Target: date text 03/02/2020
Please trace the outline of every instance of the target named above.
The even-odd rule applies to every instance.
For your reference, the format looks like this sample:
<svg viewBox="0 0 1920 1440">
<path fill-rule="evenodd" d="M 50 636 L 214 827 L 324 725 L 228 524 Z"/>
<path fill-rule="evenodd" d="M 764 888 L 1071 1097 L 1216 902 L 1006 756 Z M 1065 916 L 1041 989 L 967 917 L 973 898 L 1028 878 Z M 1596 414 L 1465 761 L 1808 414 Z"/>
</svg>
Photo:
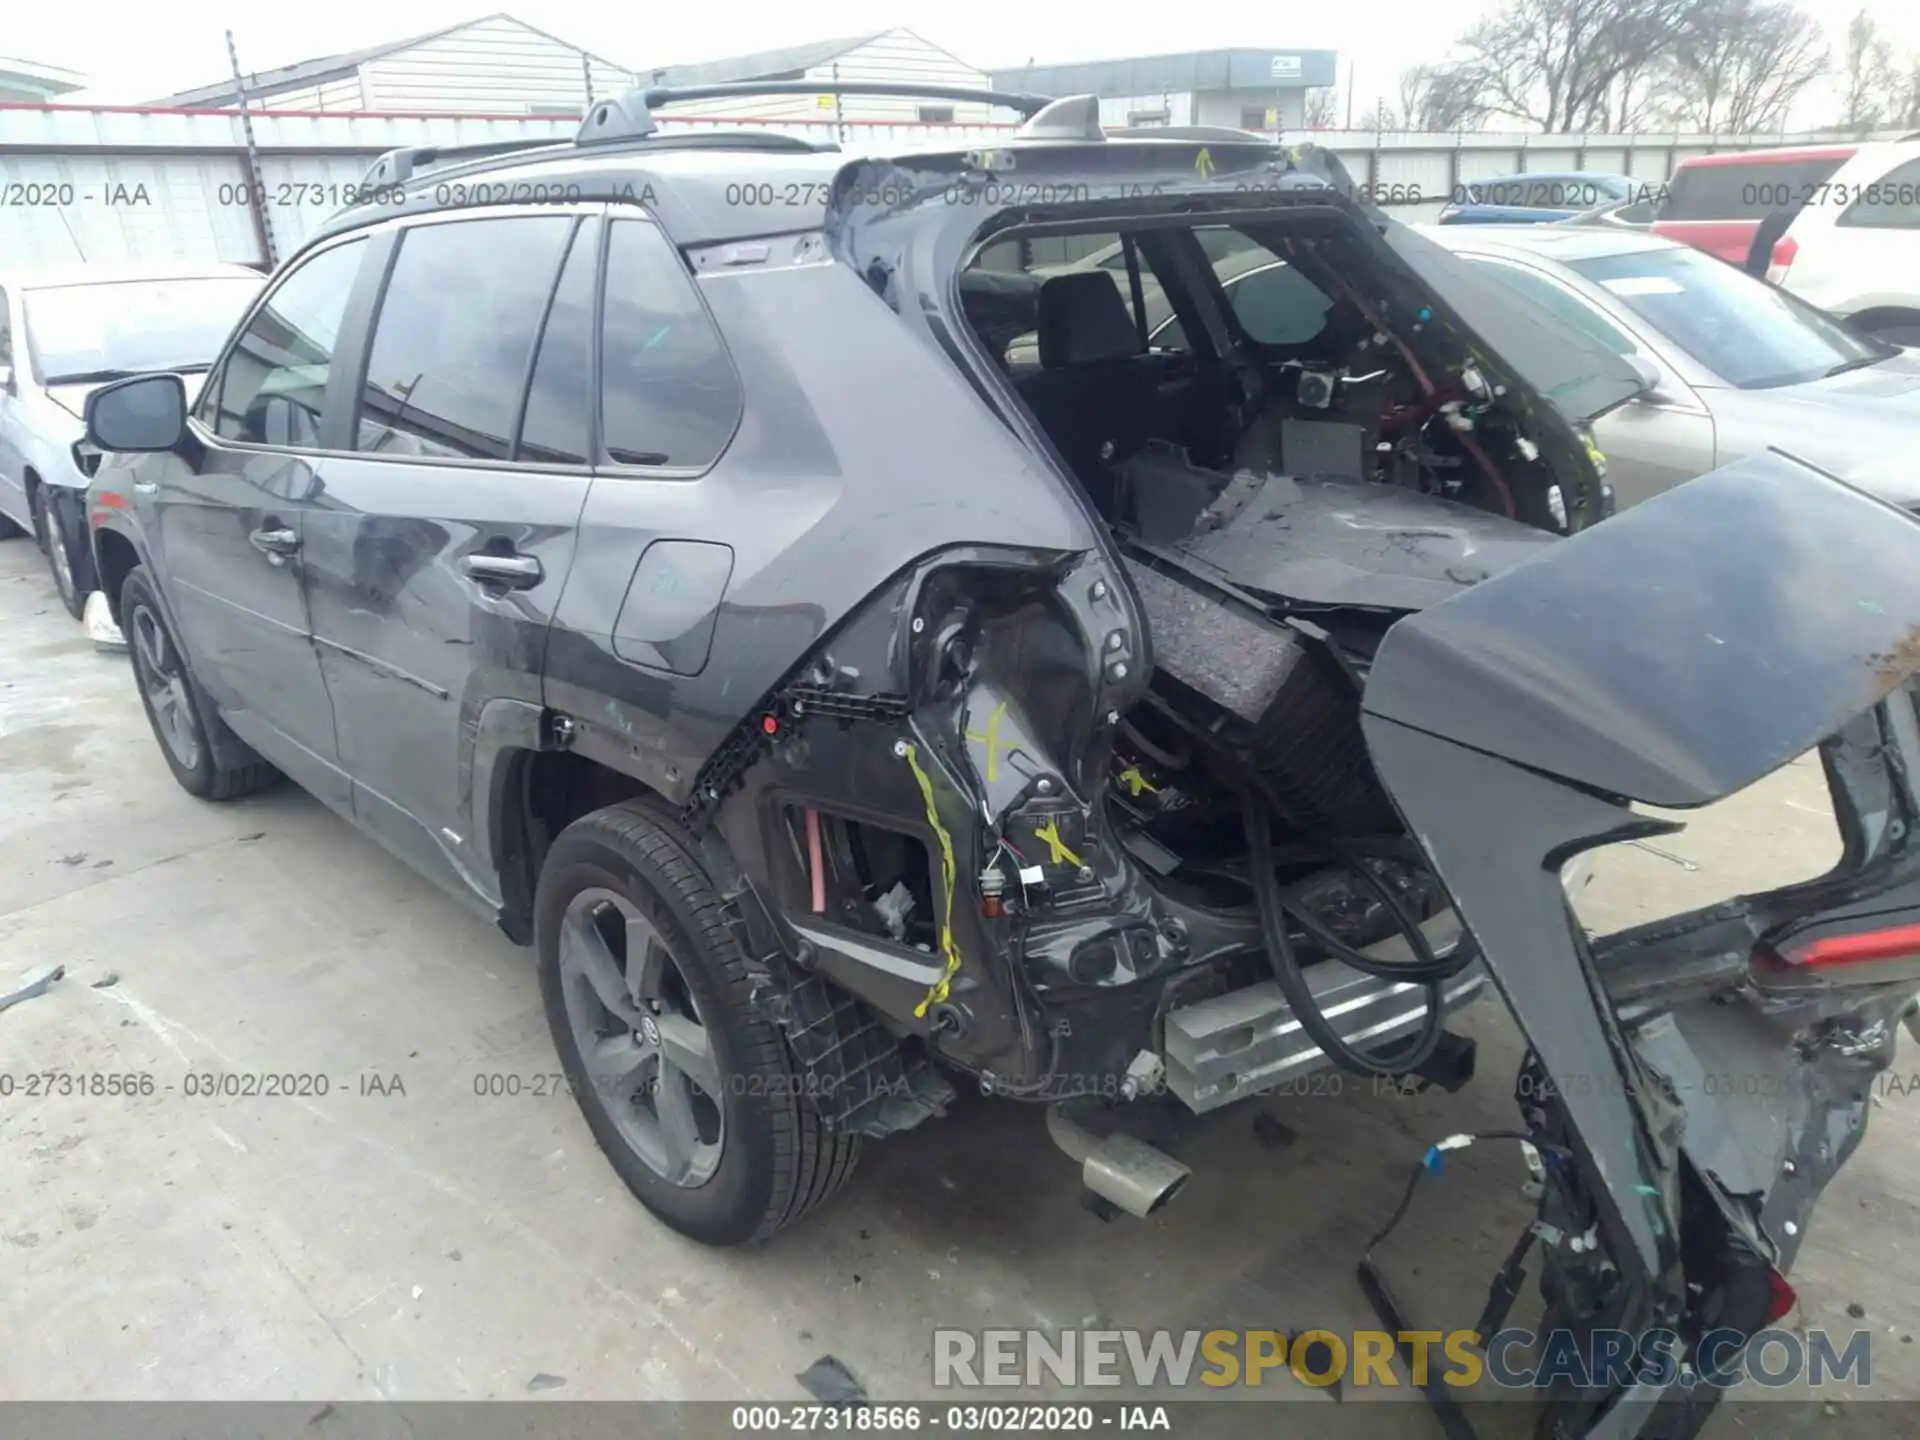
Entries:
<svg viewBox="0 0 1920 1440">
<path fill-rule="evenodd" d="M 1173 1422 L 1168 1406 L 1151 1404 L 929 1404 L 906 1402 L 850 1406 L 815 1404 L 749 1404 L 732 1406 L 729 1425 L 735 1433 L 896 1433 L 940 1431 L 963 1435 L 1086 1433 L 1104 1430 L 1172 1432 Z"/>
</svg>

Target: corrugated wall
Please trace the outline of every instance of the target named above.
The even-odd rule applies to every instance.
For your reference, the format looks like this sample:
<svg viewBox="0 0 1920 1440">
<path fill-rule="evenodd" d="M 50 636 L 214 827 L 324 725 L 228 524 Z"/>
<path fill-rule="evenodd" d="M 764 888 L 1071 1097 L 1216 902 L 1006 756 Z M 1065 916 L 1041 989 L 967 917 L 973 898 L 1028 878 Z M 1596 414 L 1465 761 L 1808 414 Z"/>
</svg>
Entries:
<svg viewBox="0 0 1920 1440">
<path fill-rule="evenodd" d="M 576 114 L 585 112 L 588 83 L 580 50 L 505 17 L 492 17 L 368 63 L 361 68 L 366 110 L 401 112 L 465 112 L 479 114 L 512 114 L 538 107 L 571 106 Z M 594 99 L 622 93 L 637 82 L 633 73 L 598 61 L 589 61 Z M 276 108 L 298 108 L 275 97 Z"/>
<path fill-rule="evenodd" d="M 810 69 L 803 78 L 829 84 L 836 70 L 841 81 L 870 80 L 991 89 L 988 77 L 906 29 L 894 29 L 838 57 L 836 61 Z M 838 117 L 848 120 L 914 124 L 921 105 L 945 105 L 949 102 L 862 96 L 842 97 L 837 111 L 831 103 L 820 105 L 818 96 L 804 95 L 696 102 L 672 108 L 672 115 L 740 115 L 795 121 L 826 121 Z M 1009 121 L 1013 113 L 990 105 L 953 104 L 953 124 L 974 125 Z"/>
</svg>

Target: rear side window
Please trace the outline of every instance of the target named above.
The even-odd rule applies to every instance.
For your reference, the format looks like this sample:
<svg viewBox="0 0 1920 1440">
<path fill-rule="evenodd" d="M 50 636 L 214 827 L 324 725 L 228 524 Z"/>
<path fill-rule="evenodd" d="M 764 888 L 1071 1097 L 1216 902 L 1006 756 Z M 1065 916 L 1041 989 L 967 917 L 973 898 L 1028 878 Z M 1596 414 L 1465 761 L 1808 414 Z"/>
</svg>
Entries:
<svg viewBox="0 0 1920 1440">
<path fill-rule="evenodd" d="M 380 304 L 364 381 L 354 449 L 396 457 L 507 460 L 539 328 L 575 221 L 568 215 L 503 217 L 417 226 L 404 231 Z"/>
<path fill-rule="evenodd" d="M 1658 219 L 1664 221 L 1727 220 L 1759 220 L 1775 209 L 1798 206 L 1813 198 L 1845 161 L 1846 155 L 1834 155 L 1826 158 L 1684 166 L 1675 173 Z"/>
<path fill-rule="evenodd" d="M 525 413 L 515 459 L 552 464 L 585 464 L 588 458 L 595 284 L 599 244 L 599 221 L 590 219 L 575 234 L 546 318 L 529 386 Z"/>
<path fill-rule="evenodd" d="M 255 313 L 229 353 L 217 383 L 208 387 L 212 413 L 200 412 L 220 437 L 238 442 L 302 448 L 318 446 L 325 393 L 344 314 L 364 251 L 365 241 L 357 239 L 317 253 L 292 270 Z"/>
<path fill-rule="evenodd" d="M 1469 254 L 1461 256 L 1477 269 L 1531 298 L 1533 302 L 1560 319 L 1584 332 L 1620 356 L 1637 353 L 1638 346 L 1599 311 L 1581 299 L 1528 268 L 1499 260 Z"/>
<path fill-rule="evenodd" d="M 729 357 L 678 253 L 656 227 L 644 221 L 615 221 L 611 228 L 606 269 L 601 366 L 601 422 L 604 452 L 618 464 L 703 468 L 717 458 L 732 436 L 742 409 L 742 391 Z"/>
<path fill-rule="evenodd" d="M 1865 228 L 1907 230 L 1920 229 L 1920 158 L 1899 166 L 1879 180 L 1848 188 L 1853 192 L 1852 202 L 1837 220 L 1836 224 Z"/>
</svg>

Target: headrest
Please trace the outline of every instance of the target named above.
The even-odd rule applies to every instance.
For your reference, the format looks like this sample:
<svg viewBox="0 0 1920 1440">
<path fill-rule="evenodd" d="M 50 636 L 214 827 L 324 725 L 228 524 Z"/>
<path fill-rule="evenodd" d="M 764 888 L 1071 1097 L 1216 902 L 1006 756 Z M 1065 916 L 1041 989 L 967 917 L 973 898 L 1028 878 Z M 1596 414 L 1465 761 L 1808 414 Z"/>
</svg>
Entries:
<svg viewBox="0 0 1920 1440">
<path fill-rule="evenodd" d="M 1113 276 L 1102 270 L 1074 271 L 1047 279 L 1039 294 L 1038 343 L 1041 366 L 1048 369 L 1142 354 L 1143 347 L 1129 308 Z"/>
</svg>

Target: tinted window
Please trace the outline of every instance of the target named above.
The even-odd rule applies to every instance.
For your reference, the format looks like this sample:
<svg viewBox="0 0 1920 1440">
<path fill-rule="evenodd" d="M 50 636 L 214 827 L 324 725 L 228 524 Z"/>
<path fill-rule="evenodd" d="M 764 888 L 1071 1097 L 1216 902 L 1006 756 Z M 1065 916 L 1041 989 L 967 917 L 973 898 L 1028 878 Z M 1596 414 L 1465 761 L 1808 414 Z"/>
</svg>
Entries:
<svg viewBox="0 0 1920 1440">
<path fill-rule="evenodd" d="M 1848 156 L 1838 154 L 1827 158 L 1784 161 L 1749 161 L 1680 167 L 1674 176 L 1659 215 L 1661 221 L 1760 219 L 1776 208 L 1799 204 L 1830 178 Z"/>
<path fill-rule="evenodd" d="M 1911 230 L 1920 229 L 1920 160 L 1912 160 L 1898 167 L 1879 180 L 1848 188 L 1853 201 L 1838 219 L 1837 224 L 1857 227 Z"/>
<path fill-rule="evenodd" d="M 388 455 L 441 458 L 507 459 L 534 344 L 574 220 L 570 216 L 503 217 L 420 226 L 405 231 L 380 306 L 363 389 L 355 449 Z"/>
<path fill-rule="evenodd" d="M 598 221 L 589 221 L 576 232 L 549 309 L 533 371 L 516 459 L 547 463 L 585 463 L 589 454 L 588 441 L 594 292 L 599 238 Z"/>
<path fill-rule="evenodd" d="M 1225 290 L 1228 302 L 1245 334 L 1260 345 L 1297 346 L 1312 340 L 1323 330 L 1334 301 L 1296 269 L 1283 262 L 1270 249 L 1237 229 L 1216 226 L 1197 229 L 1195 235 Z M 1156 347 L 1172 350 L 1188 348 L 1181 322 L 1175 317 L 1153 336 Z M 1170 308 L 1163 302 L 1149 305 L 1149 323 L 1165 317 Z"/>
<path fill-rule="evenodd" d="M 1805 382 L 1837 371 L 1866 365 L 1895 352 L 1853 335 L 1815 309 L 1696 249 L 1674 246 L 1573 261 L 1571 267 L 1602 286 L 1727 384 L 1750 389 Z"/>
<path fill-rule="evenodd" d="M 212 428 L 221 437 L 251 443 L 303 447 L 317 446 L 325 391 L 342 320 L 364 248 L 364 240 L 355 240 L 312 255 L 290 273 L 254 315 L 228 355 L 218 386 L 209 386 Z"/>
<path fill-rule="evenodd" d="M 677 252 L 654 225 L 628 220 L 612 225 L 606 273 L 601 366 L 603 449 L 616 463 L 702 467 L 716 458 L 732 436 L 742 405 L 739 383 L 719 337 Z"/>
<path fill-rule="evenodd" d="M 1619 355 L 1635 354 L 1638 348 L 1633 341 L 1593 307 L 1536 272 L 1519 266 L 1468 254 L 1462 257 L 1500 282 L 1530 297 L 1537 305 L 1596 339 Z"/>
</svg>

